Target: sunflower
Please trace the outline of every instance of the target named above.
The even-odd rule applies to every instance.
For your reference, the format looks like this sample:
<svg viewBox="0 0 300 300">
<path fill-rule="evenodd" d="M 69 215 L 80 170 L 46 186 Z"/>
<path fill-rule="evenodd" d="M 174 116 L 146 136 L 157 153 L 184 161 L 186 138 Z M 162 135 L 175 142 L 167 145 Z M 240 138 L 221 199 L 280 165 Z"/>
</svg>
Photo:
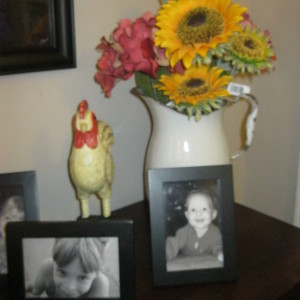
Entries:
<svg viewBox="0 0 300 300">
<path fill-rule="evenodd" d="M 242 30 L 238 23 L 243 19 L 242 15 L 247 9 L 237 4 L 230 5 L 230 0 L 171 0 L 164 4 L 159 12 L 156 20 L 156 24 L 159 29 L 156 33 L 155 41 L 155 45 L 166 49 L 166 57 L 171 56 L 170 63 L 173 68 L 178 61 L 182 60 L 185 67 L 189 69 L 194 59 L 198 54 L 204 61 L 207 56 L 212 56 L 219 45 L 228 43 L 228 39 L 233 33 Z"/>
<path fill-rule="evenodd" d="M 176 73 L 169 75 L 163 75 L 160 77 L 159 84 L 155 85 L 156 89 L 163 91 L 164 95 L 169 97 L 170 100 L 173 101 L 173 108 L 182 112 L 186 112 L 190 115 L 196 115 L 196 119 L 199 118 L 202 113 L 206 114 L 210 113 L 213 109 L 219 109 L 223 102 L 223 98 L 229 95 L 226 87 L 232 79 L 232 77 L 227 75 L 221 75 L 225 71 L 216 67 L 210 68 L 204 65 L 200 66 L 200 67 L 194 65 L 185 71 L 183 75 Z"/>
<path fill-rule="evenodd" d="M 251 29 L 246 27 L 243 31 L 237 34 L 232 36 L 228 45 L 228 55 L 224 57 L 227 61 L 231 61 L 232 65 L 239 71 L 242 73 L 248 72 L 253 74 L 268 70 L 272 68 L 275 57 L 270 39 L 271 38 L 262 32 L 261 32 L 256 28 Z"/>
</svg>

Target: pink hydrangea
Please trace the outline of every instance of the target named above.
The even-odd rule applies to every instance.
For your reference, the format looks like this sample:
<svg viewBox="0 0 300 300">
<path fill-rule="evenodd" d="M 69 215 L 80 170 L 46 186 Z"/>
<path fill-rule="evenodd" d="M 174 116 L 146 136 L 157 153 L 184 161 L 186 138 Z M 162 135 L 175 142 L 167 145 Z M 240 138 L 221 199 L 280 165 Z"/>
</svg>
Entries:
<svg viewBox="0 0 300 300">
<path fill-rule="evenodd" d="M 100 44 L 98 45 L 97 50 L 102 51 L 102 55 L 98 62 L 97 66 L 99 70 L 95 75 L 95 79 L 101 86 L 106 96 L 110 98 L 112 89 L 115 85 L 117 78 L 127 79 L 131 77 L 133 73 L 128 73 L 124 68 L 120 60 L 120 56 L 122 52 L 117 45 L 110 43 L 103 37 Z"/>
<path fill-rule="evenodd" d="M 134 23 L 127 19 L 122 20 L 118 28 L 114 32 L 113 36 L 115 41 L 120 44 L 123 50 L 124 51 L 120 57 L 120 59 L 126 71 L 129 72 L 141 71 L 154 77 L 155 77 L 158 66 L 153 48 L 154 44 L 153 40 L 152 29 L 155 25 L 155 16 L 151 13 L 145 13 L 142 17 L 137 19 Z"/>
<path fill-rule="evenodd" d="M 117 29 L 113 33 L 112 39 L 109 42 L 103 37 L 97 49 L 102 52 L 102 55 L 98 62 L 97 66 L 99 71 L 95 74 L 95 79 L 101 86 L 106 96 L 110 98 L 112 88 L 114 87 L 118 79 L 129 79 L 135 72 L 140 71 L 155 77 L 158 67 L 157 57 L 154 51 L 154 44 L 152 31 L 155 25 L 155 16 L 151 13 L 146 13 L 140 18 L 139 18 L 134 22 L 128 19 L 121 20 Z"/>
</svg>

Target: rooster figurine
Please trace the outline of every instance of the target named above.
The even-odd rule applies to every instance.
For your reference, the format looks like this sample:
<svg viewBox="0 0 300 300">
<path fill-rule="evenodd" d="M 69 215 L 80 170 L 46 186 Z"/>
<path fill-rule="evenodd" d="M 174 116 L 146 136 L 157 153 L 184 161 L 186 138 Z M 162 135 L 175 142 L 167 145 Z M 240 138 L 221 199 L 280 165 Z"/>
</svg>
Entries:
<svg viewBox="0 0 300 300">
<path fill-rule="evenodd" d="M 81 214 L 82 218 L 89 218 L 89 196 L 95 194 L 100 198 L 102 205 L 102 214 L 106 219 L 111 215 L 110 202 L 111 192 L 114 175 L 114 165 L 112 156 L 110 151 L 114 141 L 113 134 L 111 127 L 102 121 L 97 121 L 93 112 L 89 110 L 87 101 L 83 100 L 80 104 L 78 110 L 73 119 L 74 138 L 69 160 L 69 169 L 71 178 L 76 190 L 77 197 L 80 202 Z"/>
</svg>

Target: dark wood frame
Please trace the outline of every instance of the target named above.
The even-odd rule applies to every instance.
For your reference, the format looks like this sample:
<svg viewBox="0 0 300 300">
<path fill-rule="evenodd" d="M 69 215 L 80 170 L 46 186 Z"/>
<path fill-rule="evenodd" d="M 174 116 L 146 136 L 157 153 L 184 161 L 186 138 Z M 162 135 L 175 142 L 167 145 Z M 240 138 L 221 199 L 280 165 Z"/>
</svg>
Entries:
<svg viewBox="0 0 300 300">
<path fill-rule="evenodd" d="M 52 46 L 44 49 L 35 49 L 31 51 L 17 51 L 7 52 L 0 54 L 0 75 L 4 75 L 20 73 L 41 71 L 50 70 L 70 68 L 76 67 L 75 39 L 74 16 L 73 0 L 49 0 L 49 7 L 51 7 L 50 14 L 54 41 Z"/>
<path fill-rule="evenodd" d="M 23 171 L 25 172 L 6 173 L 0 174 L 0 191 L 4 186 L 5 188 L 9 187 L 22 186 L 23 191 L 25 216 L 25 220 L 39 220 L 38 198 L 37 193 L 37 186 L 36 175 L 35 171 Z M 4 288 L 7 287 L 7 274 L 0 274 L 0 288 Z"/>
<path fill-rule="evenodd" d="M 7 229 L 8 260 L 9 282 L 9 290 L 11 299 L 27 299 L 25 295 L 23 257 L 23 251 L 22 242 L 23 238 L 42 238 L 65 237 L 71 238 L 74 237 L 117 237 L 119 245 L 120 288 L 120 298 L 93 298 L 96 299 L 135 299 L 134 255 L 133 230 L 133 222 L 130 220 L 104 220 L 106 219 L 92 220 L 85 220 L 62 222 L 12 222 L 8 224 Z M 42 298 L 34 298 L 37 299 L 44 299 Z"/>
<path fill-rule="evenodd" d="M 151 234 L 152 252 L 153 276 L 155 286 L 178 285 L 196 283 L 224 281 L 233 281 L 237 279 L 237 268 L 236 245 L 233 186 L 232 179 L 232 165 L 223 165 L 221 166 L 189 167 L 177 168 L 153 169 L 148 171 L 149 185 L 150 211 Z M 223 246 L 224 262 L 223 267 L 212 268 L 208 269 L 200 269 L 184 270 L 168 272 L 166 268 L 166 256 L 165 249 L 166 233 L 165 229 L 166 207 L 166 201 L 163 195 L 163 187 L 164 183 L 177 182 L 202 181 L 203 180 L 217 180 L 219 225 L 223 241 Z"/>
</svg>

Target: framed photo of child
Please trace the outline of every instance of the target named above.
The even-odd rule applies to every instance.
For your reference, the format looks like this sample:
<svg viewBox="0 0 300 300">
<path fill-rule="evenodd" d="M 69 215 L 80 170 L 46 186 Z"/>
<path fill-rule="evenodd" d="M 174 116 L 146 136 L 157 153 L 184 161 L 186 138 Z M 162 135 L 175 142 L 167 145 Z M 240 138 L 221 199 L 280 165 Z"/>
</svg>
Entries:
<svg viewBox="0 0 300 300">
<path fill-rule="evenodd" d="M 237 279 L 237 264 L 236 251 L 235 228 L 234 201 L 231 165 L 171 168 L 159 169 L 148 170 L 152 252 L 154 285 L 158 286 L 223 281 L 232 281 Z"/>
<path fill-rule="evenodd" d="M 45 299 L 72 299 L 76 298 L 85 299 L 135 299 L 134 263 L 133 258 L 133 222 L 129 220 L 98 220 L 86 220 L 63 222 L 13 222 L 8 224 L 7 229 L 9 284 L 9 291 L 11 299 Z"/>
<path fill-rule="evenodd" d="M 7 271 L 6 234 L 6 223 L 14 221 L 35 220 L 39 219 L 37 196 L 36 175 L 35 171 L 23 171 L 25 172 L 5 173 L 0 174 L 0 288 L 4 288 L 7 287 Z"/>
</svg>

